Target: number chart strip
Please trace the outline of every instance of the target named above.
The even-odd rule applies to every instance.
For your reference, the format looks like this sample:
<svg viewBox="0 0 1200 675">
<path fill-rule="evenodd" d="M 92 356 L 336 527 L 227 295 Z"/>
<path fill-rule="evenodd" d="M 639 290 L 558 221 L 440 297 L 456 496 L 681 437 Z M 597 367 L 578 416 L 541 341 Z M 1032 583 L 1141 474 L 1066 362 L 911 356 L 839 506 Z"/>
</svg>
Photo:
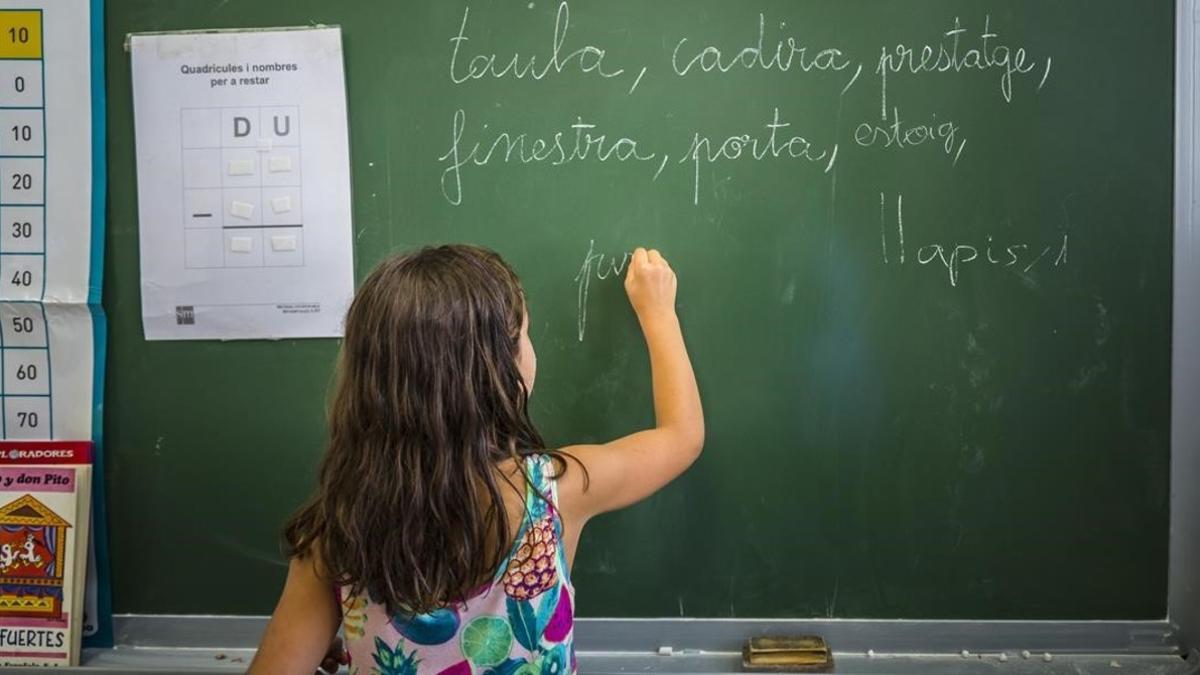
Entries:
<svg viewBox="0 0 1200 675">
<path fill-rule="evenodd" d="M 0 9 L 0 178 L 0 225 L 0 300 L 44 300 L 46 295 L 47 261 L 46 248 L 48 219 L 46 191 L 48 170 L 45 67 L 43 37 L 43 12 L 39 9 Z"/>
<path fill-rule="evenodd" d="M 43 38 L 43 12 L 39 9 L 0 9 L 0 177 L 0 228 L 0 298 L 6 301 L 0 311 L 0 432 L 8 439 L 53 438 L 49 326 L 44 306 L 47 267 L 46 254 L 47 199 L 46 96 Z"/>
<path fill-rule="evenodd" d="M 87 303 L 100 285 L 95 246 L 103 212 L 94 201 L 104 193 L 94 185 L 97 156 L 102 158 L 103 127 L 97 127 L 96 77 L 103 77 L 93 52 L 98 6 L 75 0 L 0 0 L 0 143 L 0 438 L 31 440 L 90 438 L 93 434 L 96 364 L 93 324 Z"/>
</svg>

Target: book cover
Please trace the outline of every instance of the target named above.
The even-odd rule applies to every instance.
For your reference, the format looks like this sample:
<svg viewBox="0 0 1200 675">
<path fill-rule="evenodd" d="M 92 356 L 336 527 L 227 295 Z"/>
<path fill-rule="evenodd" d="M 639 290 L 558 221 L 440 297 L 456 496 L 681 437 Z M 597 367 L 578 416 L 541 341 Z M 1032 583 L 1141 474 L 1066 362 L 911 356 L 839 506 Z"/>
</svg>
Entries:
<svg viewBox="0 0 1200 675">
<path fill-rule="evenodd" d="M 0 666 L 56 665 L 73 666 L 79 663 L 87 543 L 90 522 L 91 442 L 0 442 Z"/>
</svg>

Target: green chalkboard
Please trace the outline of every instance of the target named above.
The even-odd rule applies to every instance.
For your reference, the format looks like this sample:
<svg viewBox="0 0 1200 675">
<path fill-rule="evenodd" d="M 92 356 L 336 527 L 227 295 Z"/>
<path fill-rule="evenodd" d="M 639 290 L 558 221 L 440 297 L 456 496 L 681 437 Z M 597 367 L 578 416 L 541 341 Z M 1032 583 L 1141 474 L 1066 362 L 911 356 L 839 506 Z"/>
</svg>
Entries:
<svg viewBox="0 0 1200 675">
<path fill-rule="evenodd" d="M 432 242 L 472 241 L 496 248 L 515 265 L 527 286 L 540 365 L 534 416 L 553 443 L 607 440 L 652 422 L 647 359 L 614 268 L 639 243 L 660 247 L 679 270 L 681 312 L 708 412 L 708 447 L 693 471 L 643 505 L 596 521 L 585 534 L 575 572 L 582 615 L 609 616 L 1153 619 L 1166 615 L 1172 240 L 1174 2 L 1121 0 L 889 1 L 576 0 L 567 7 L 551 1 L 107 0 L 110 190 L 105 304 L 111 323 L 106 433 L 116 612 L 266 613 L 285 572 L 276 544 L 279 525 L 310 488 L 322 446 L 324 397 L 337 347 L 334 341 L 146 343 L 140 321 L 133 121 L 125 35 L 133 31 L 336 24 L 344 30 L 352 153 L 357 274 L 394 251 Z"/>
</svg>

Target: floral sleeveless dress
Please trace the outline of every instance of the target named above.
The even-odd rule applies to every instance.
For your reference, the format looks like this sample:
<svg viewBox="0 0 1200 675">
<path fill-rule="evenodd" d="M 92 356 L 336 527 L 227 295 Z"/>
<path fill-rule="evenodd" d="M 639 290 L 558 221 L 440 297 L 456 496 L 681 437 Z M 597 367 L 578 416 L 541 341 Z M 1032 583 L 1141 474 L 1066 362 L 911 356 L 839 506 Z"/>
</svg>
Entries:
<svg viewBox="0 0 1200 675">
<path fill-rule="evenodd" d="M 562 522 L 556 507 L 557 495 L 550 457 L 543 455 L 528 456 L 525 466 L 532 483 L 549 501 L 526 487 L 526 512 L 513 547 L 492 582 L 469 599 L 422 616 L 388 616 L 384 607 L 367 597 L 350 595 L 348 586 L 337 589 L 342 608 L 344 635 L 352 674 L 412 675 L 574 675 L 576 667 L 573 639 L 574 594 L 562 545 Z"/>
</svg>

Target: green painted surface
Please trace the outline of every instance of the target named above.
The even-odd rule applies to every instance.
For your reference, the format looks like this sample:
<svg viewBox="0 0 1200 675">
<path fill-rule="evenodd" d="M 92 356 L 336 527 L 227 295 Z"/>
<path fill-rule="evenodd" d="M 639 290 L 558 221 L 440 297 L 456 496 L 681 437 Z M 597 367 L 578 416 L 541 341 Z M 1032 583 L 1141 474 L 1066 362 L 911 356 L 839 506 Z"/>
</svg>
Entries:
<svg viewBox="0 0 1200 675">
<path fill-rule="evenodd" d="M 108 0 L 107 13 L 111 191 L 105 305 L 112 325 L 106 420 L 116 612 L 267 613 L 283 580 L 277 529 L 310 488 L 323 440 L 323 404 L 337 345 L 333 341 L 145 343 L 140 324 L 134 145 L 126 32 L 325 23 L 343 27 L 351 128 L 356 258 L 359 277 L 390 252 L 429 242 L 474 241 L 500 249 L 527 283 L 540 368 L 534 415 L 554 444 L 608 439 L 652 422 L 645 351 L 608 257 L 591 265 L 585 336 L 579 340 L 579 274 L 589 249 L 611 255 L 643 243 L 663 248 L 681 275 L 680 307 L 709 416 L 707 452 L 688 475 L 641 506 L 596 521 L 585 534 L 575 572 L 582 615 L 673 616 L 1152 619 L 1165 616 L 1168 508 L 1173 102 L 1173 2 L 763 1 L 578 2 L 571 5 L 557 68 L 541 79 L 487 78 L 456 84 L 478 54 L 537 55 L 539 72 L 552 51 L 557 4 L 538 2 L 474 2 L 452 73 L 450 55 L 465 14 L 463 2 Z M 961 52 L 978 46 L 989 15 L 989 47 L 1025 48 L 1028 74 L 1015 73 L 1005 101 L 1003 70 L 890 75 L 887 113 L 953 137 L 906 148 L 859 145 L 881 121 L 880 49 L 943 43 L 959 16 Z M 725 63 L 758 40 L 761 9 L 766 63 L 782 37 L 806 48 L 788 71 L 736 65 L 730 72 L 674 74 L 671 61 L 717 45 Z M 446 173 L 458 110 L 463 112 L 459 159 L 484 159 L 499 133 L 527 134 L 506 163 L 503 139 L 486 164 Z M 737 154 L 728 136 L 751 135 L 737 159 L 690 161 L 695 134 L 712 141 L 699 152 Z M 842 49 L 841 71 L 804 70 L 825 48 Z M 600 71 L 580 72 L 597 54 L 566 55 L 588 44 L 607 50 Z"/>
</svg>

